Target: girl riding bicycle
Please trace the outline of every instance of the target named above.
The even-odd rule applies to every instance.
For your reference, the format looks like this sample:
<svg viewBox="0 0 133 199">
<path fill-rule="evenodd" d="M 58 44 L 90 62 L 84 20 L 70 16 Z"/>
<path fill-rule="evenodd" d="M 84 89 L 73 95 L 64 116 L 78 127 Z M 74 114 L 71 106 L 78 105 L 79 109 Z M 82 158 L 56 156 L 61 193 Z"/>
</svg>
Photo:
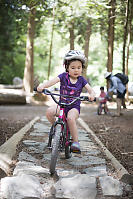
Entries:
<svg viewBox="0 0 133 199">
<path fill-rule="evenodd" d="M 65 55 L 63 64 L 64 64 L 66 71 L 53 79 L 41 84 L 36 89 L 40 92 L 44 89 L 52 86 L 59 82 L 60 82 L 60 94 L 69 95 L 74 97 L 78 97 L 81 93 L 84 86 L 88 92 L 88 98 L 92 101 L 94 100 L 95 96 L 95 94 L 93 90 L 88 83 L 81 74 L 82 74 L 82 70 L 85 66 L 86 57 L 79 51 L 73 50 L 71 50 Z M 80 112 L 80 100 L 74 104 L 70 106 L 65 108 L 65 113 L 67 117 L 67 121 L 71 135 L 72 136 L 73 142 L 71 146 L 71 151 L 80 151 L 80 146 L 78 140 L 78 132 L 76 122 L 77 118 L 78 119 Z M 55 117 L 59 115 L 59 107 L 57 106 L 53 106 L 47 109 L 46 115 L 49 121 L 53 124 L 55 120 Z M 60 100 L 68 103 L 73 100 L 71 98 L 69 99 L 68 97 L 67 101 L 62 96 Z"/>
<path fill-rule="evenodd" d="M 109 114 L 109 110 L 107 104 L 107 96 L 105 95 L 107 95 L 105 91 L 104 92 L 104 88 L 102 85 L 100 88 L 101 93 L 100 91 L 99 99 L 99 103 L 97 113 L 98 111 L 98 115 L 101 115 L 102 111 L 103 108 L 106 115 L 108 112 Z"/>
</svg>

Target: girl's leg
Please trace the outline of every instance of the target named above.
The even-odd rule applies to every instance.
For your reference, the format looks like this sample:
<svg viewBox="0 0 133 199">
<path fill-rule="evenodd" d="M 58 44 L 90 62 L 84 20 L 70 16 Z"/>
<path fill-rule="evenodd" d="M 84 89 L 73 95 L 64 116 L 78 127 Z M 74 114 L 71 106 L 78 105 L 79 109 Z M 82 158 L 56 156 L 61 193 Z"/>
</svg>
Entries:
<svg viewBox="0 0 133 199">
<path fill-rule="evenodd" d="M 46 112 L 46 116 L 49 122 L 52 124 L 55 122 L 56 116 L 60 115 L 59 114 L 59 107 L 55 106 L 51 106 L 53 107 L 49 107 Z"/>
<path fill-rule="evenodd" d="M 76 121 L 79 116 L 79 113 L 77 109 L 76 108 L 72 108 L 74 109 L 69 110 L 67 116 L 67 121 L 71 135 L 73 139 L 73 142 L 78 142 L 78 132 L 77 128 Z"/>
</svg>

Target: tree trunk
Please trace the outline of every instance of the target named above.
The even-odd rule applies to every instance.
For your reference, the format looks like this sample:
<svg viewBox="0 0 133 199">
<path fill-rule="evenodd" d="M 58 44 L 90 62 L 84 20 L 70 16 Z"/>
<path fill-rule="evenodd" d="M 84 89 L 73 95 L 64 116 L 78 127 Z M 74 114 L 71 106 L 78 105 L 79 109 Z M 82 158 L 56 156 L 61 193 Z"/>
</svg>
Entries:
<svg viewBox="0 0 133 199">
<path fill-rule="evenodd" d="M 124 40 L 123 45 L 123 68 L 122 68 L 124 75 L 125 73 L 125 61 L 126 47 L 127 38 L 128 32 L 128 25 L 129 11 L 129 0 L 127 0 L 126 13 L 126 18 L 124 28 L 124 37 L 123 42 Z"/>
<path fill-rule="evenodd" d="M 132 24 L 133 14 L 133 2 L 129 2 L 129 22 L 128 20 L 129 28 L 128 33 L 127 37 L 128 35 L 127 46 L 127 55 L 125 69 L 125 74 L 128 75 L 128 65 L 129 53 L 129 49 L 131 37 Z M 128 98 L 128 83 L 127 86 L 127 91 L 126 96 L 127 94 L 127 100 Z"/>
<path fill-rule="evenodd" d="M 87 58 L 85 67 L 83 71 L 83 75 L 86 79 L 87 72 L 88 62 L 89 46 L 90 38 L 91 34 L 91 30 L 92 24 L 90 19 L 88 17 L 87 22 L 87 23 L 85 35 L 85 42 L 84 49 L 84 53 L 86 57 Z"/>
<path fill-rule="evenodd" d="M 53 39 L 54 28 L 55 20 L 55 8 L 53 8 L 53 22 L 52 26 L 51 39 L 49 53 L 49 59 L 48 72 L 47 80 L 49 80 L 51 69 L 51 63 L 52 53 Z"/>
<path fill-rule="evenodd" d="M 112 72 L 113 66 L 113 56 L 114 40 L 114 30 L 115 14 L 115 6 L 116 0 L 111 0 L 109 4 L 110 7 L 111 5 L 111 8 L 109 10 L 109 21 L 108 36 L 108 56 L 107 67 L 107 71 Z"/>
<path fill-rule="evenodd" d="M 35 7 L 34 7 L 30 9 L 30 12 L 28 24 L 27 38 L 26 51 L 26 59 L 25 63 L 24 78 L 24 88 L 27 93 L 29 93 L 33 91 L 33 87 L 34 81 L 33 82 L 34 77 L 33 66 L 34 48 L 34 40 L 35 24 L 35 17 L 36 11 Z"/>
<path fill-rule="evenodd" d="M 108 24 L 109 22 L 108 33 L 108 54 L 107 67 L 107 71 L 112 72 L 113 68 L 113 56 L 114 40 L 114 31 L 115 15 L 115 10 L 116 0 L 111 0 L 109 4 L 110 7 L 109 12 L 109 20 Z M 109 82 L 107 82 L 107 88 L 109 88 Z"/>
<path fill-rule="evenodd" d="M 71 21 L 70 25 L 69 23 L 69 27 L 70 41 L 70 50 L 74 50 L 74 38 L 75 40 L 74 31 L 74 21 Z"/>
</svg>

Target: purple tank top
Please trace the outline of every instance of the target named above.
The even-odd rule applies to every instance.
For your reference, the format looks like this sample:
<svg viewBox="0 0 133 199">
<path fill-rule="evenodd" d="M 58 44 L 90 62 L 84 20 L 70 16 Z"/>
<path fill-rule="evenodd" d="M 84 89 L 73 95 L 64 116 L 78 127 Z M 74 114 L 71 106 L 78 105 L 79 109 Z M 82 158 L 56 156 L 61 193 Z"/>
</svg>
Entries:
<svg viewBox="0 0 133 199">
<path fill-rule="evenodd" d="M 57 76 L 60 78 L 60 94 L 72 96 L 76 97 L 80 96 L 81 93 L 84 86 L 88 83 L 87 80 L 85 80 L 83 76 L 79 76 L 77 82 L 74 84 L 73 85 L 70 81 L 69 74 L 66 72 L 63 73 Z M 63 99 L 62 97 L 61 100 L 62 101 L 68 103 L 72 101 L 72 98 L 67 98 L 67 100 Z M 80 106 L 80 101 L 76 101 L 74 105 L 79 106 Z"/>
</svg>

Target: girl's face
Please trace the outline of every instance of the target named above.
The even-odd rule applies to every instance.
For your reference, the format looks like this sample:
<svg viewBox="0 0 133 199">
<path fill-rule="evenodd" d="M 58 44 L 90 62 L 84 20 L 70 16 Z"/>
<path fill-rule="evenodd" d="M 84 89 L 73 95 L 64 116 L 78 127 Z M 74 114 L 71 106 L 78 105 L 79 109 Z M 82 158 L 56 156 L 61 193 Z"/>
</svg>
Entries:
<svg viewBox="0 0 133 199">
<path fill-rule="evenodd" d="M 68 67 L 68 72 L 71 78 L 76 79 L 82 74 L 82 65 L 81 61 L 75 60 L 77 61 L 72 61 Z"/>
</svg>

